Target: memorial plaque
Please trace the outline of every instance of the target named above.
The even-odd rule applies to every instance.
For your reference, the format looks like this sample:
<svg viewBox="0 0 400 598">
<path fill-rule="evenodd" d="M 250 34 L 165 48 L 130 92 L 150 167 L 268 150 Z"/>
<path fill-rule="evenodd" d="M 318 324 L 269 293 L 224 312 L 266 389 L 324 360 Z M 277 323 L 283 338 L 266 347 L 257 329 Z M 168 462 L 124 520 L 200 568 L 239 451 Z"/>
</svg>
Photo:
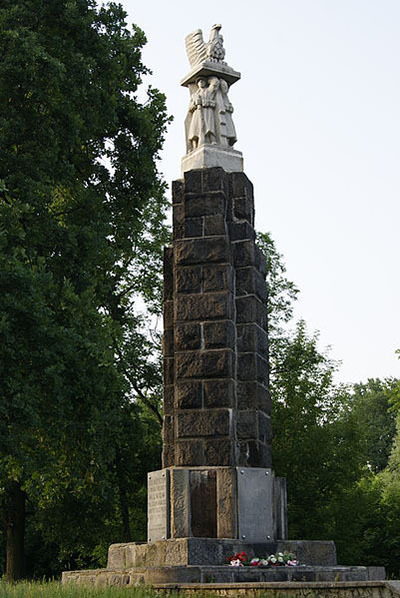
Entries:
<svg viewBox="0 0 400 598">
<path fill-rule="evenodd" d="M 152 542 L 169 538 L 169 471 L 165 469 L 163 470 L 155 471 L 148 473 L 148 542 Z"/>
<path fill-rule="evenodd" d="M 259 468 L 247 468 L 236 468 L 237 474 L 239 539 L 244 541 L 259 542 L 265 542 L 274 538 L 273 501 L 273 473 L 271 469 Z"/>
</svg>

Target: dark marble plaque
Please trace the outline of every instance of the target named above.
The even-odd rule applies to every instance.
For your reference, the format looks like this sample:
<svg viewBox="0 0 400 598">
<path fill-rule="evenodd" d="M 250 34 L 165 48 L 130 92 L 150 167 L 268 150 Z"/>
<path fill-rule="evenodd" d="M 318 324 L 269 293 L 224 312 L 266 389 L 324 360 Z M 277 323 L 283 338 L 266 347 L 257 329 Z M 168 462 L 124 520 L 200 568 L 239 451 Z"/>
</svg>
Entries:
<svg viewBox="0 0 400 598">
<path fill-rule="evenodd" d="M 237 472 L 238 502 L 239 539 L 243 541 L 260 542 L 268 542 L 274 538 L 273 503 L 273 474 L 271 469 L 267 468 L 236 468 Z"/>
</svg>

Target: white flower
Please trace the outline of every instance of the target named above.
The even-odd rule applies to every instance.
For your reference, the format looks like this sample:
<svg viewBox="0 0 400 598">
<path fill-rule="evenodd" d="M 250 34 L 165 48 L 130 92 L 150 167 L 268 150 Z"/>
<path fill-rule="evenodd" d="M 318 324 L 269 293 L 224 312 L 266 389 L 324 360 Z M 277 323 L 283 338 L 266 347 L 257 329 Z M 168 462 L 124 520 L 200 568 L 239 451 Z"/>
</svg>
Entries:
<svg viewBox="0 0 400 598">
<path fill-rule="evenodd" d="M 273 555 L 271 555 L 269 559 L 272 563 L 276 563 L 277 561 L 276 557 Z"/>
<path fill-rule="evenodd" d="M 285 555 L 281 552 L 279 552 L 278 555 L 279 557 L 283 557 Z"/>
<path fill-rule="evenodd" d="M 257 563 L 261 560 L 258 558 L 254 558 L 249 562 L 252 563 L 256 563 L 257 561 Z"/>
<path fill-rule="evenodd" d="M 230 563 L 231 566 L 238 567 L 243 566 L 242 562 L 238 559 L 233 559 L 235 560 L 231 560 Z"/>
<path fill-rule="evenodd" d="M 261 559 L 260 562 L 261 565 L 266 566 L 270 563 L 269 562 L 268 559 Z"/>
<path fill-rule="evenodd" d="M 282 563 L 284 560 L 282 556 L 279 556 L 277 560 Z"/>
</svg>

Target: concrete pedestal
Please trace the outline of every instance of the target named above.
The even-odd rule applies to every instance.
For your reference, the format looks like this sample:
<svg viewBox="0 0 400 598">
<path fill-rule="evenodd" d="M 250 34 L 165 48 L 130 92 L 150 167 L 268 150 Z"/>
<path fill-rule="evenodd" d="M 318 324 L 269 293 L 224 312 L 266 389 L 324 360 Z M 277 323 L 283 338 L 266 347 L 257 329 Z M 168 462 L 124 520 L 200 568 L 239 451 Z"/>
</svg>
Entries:
<svg viewBox="0 0 400 598">
<path fill-rule="evenodd" d="M 148 473 L 148 543 L 169 538 L 230 538 L 250 542 L 269 542 L 287 537 L 286 528 L 286 486 L 284 478 L 276 478 L 271 468 L 221 467 L 172 467 Z"/>
<path fill-rule="evenodd" d="M 243 156 L 241 152 L 227 147 L 226 149 L 219 146 L 208 144 L 204 144 L 183 157 L 181 163 L 182 175 L 186 172 L 195 169 L 204 169 L 216 167 L 222 167 L 227 172 L 243 172 Z"/>
</svg>

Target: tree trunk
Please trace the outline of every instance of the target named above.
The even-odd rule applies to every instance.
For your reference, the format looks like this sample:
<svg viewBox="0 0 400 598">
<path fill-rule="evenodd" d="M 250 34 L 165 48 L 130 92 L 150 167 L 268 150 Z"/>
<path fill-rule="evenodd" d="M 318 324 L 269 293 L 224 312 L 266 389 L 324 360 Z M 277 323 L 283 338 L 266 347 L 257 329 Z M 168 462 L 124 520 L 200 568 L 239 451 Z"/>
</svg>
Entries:
<svg viewBox="0 0 400 598">
<path fill-rule="evenodd" d="M 24 546 L 25 524 L 25 494 L 21 489 L 19 483 L 12 481 L 6 488 L 5 511 L 5 526 L 6 548 L 6 579 L 10 582 L 14 582 L 24 577 Z"/>
<path fill-rule="evenodd" d="M 118 453 L 116 463 L 118 486 L 119 499 L 122 522 L 122 532 L 123 542 L 131 542 L 132 538 L 130 525 L 129 514 L 128 500 L 126 490 L 126 483 L 125 476 L 122 470 L 121 458 Z"/>
</svg>

